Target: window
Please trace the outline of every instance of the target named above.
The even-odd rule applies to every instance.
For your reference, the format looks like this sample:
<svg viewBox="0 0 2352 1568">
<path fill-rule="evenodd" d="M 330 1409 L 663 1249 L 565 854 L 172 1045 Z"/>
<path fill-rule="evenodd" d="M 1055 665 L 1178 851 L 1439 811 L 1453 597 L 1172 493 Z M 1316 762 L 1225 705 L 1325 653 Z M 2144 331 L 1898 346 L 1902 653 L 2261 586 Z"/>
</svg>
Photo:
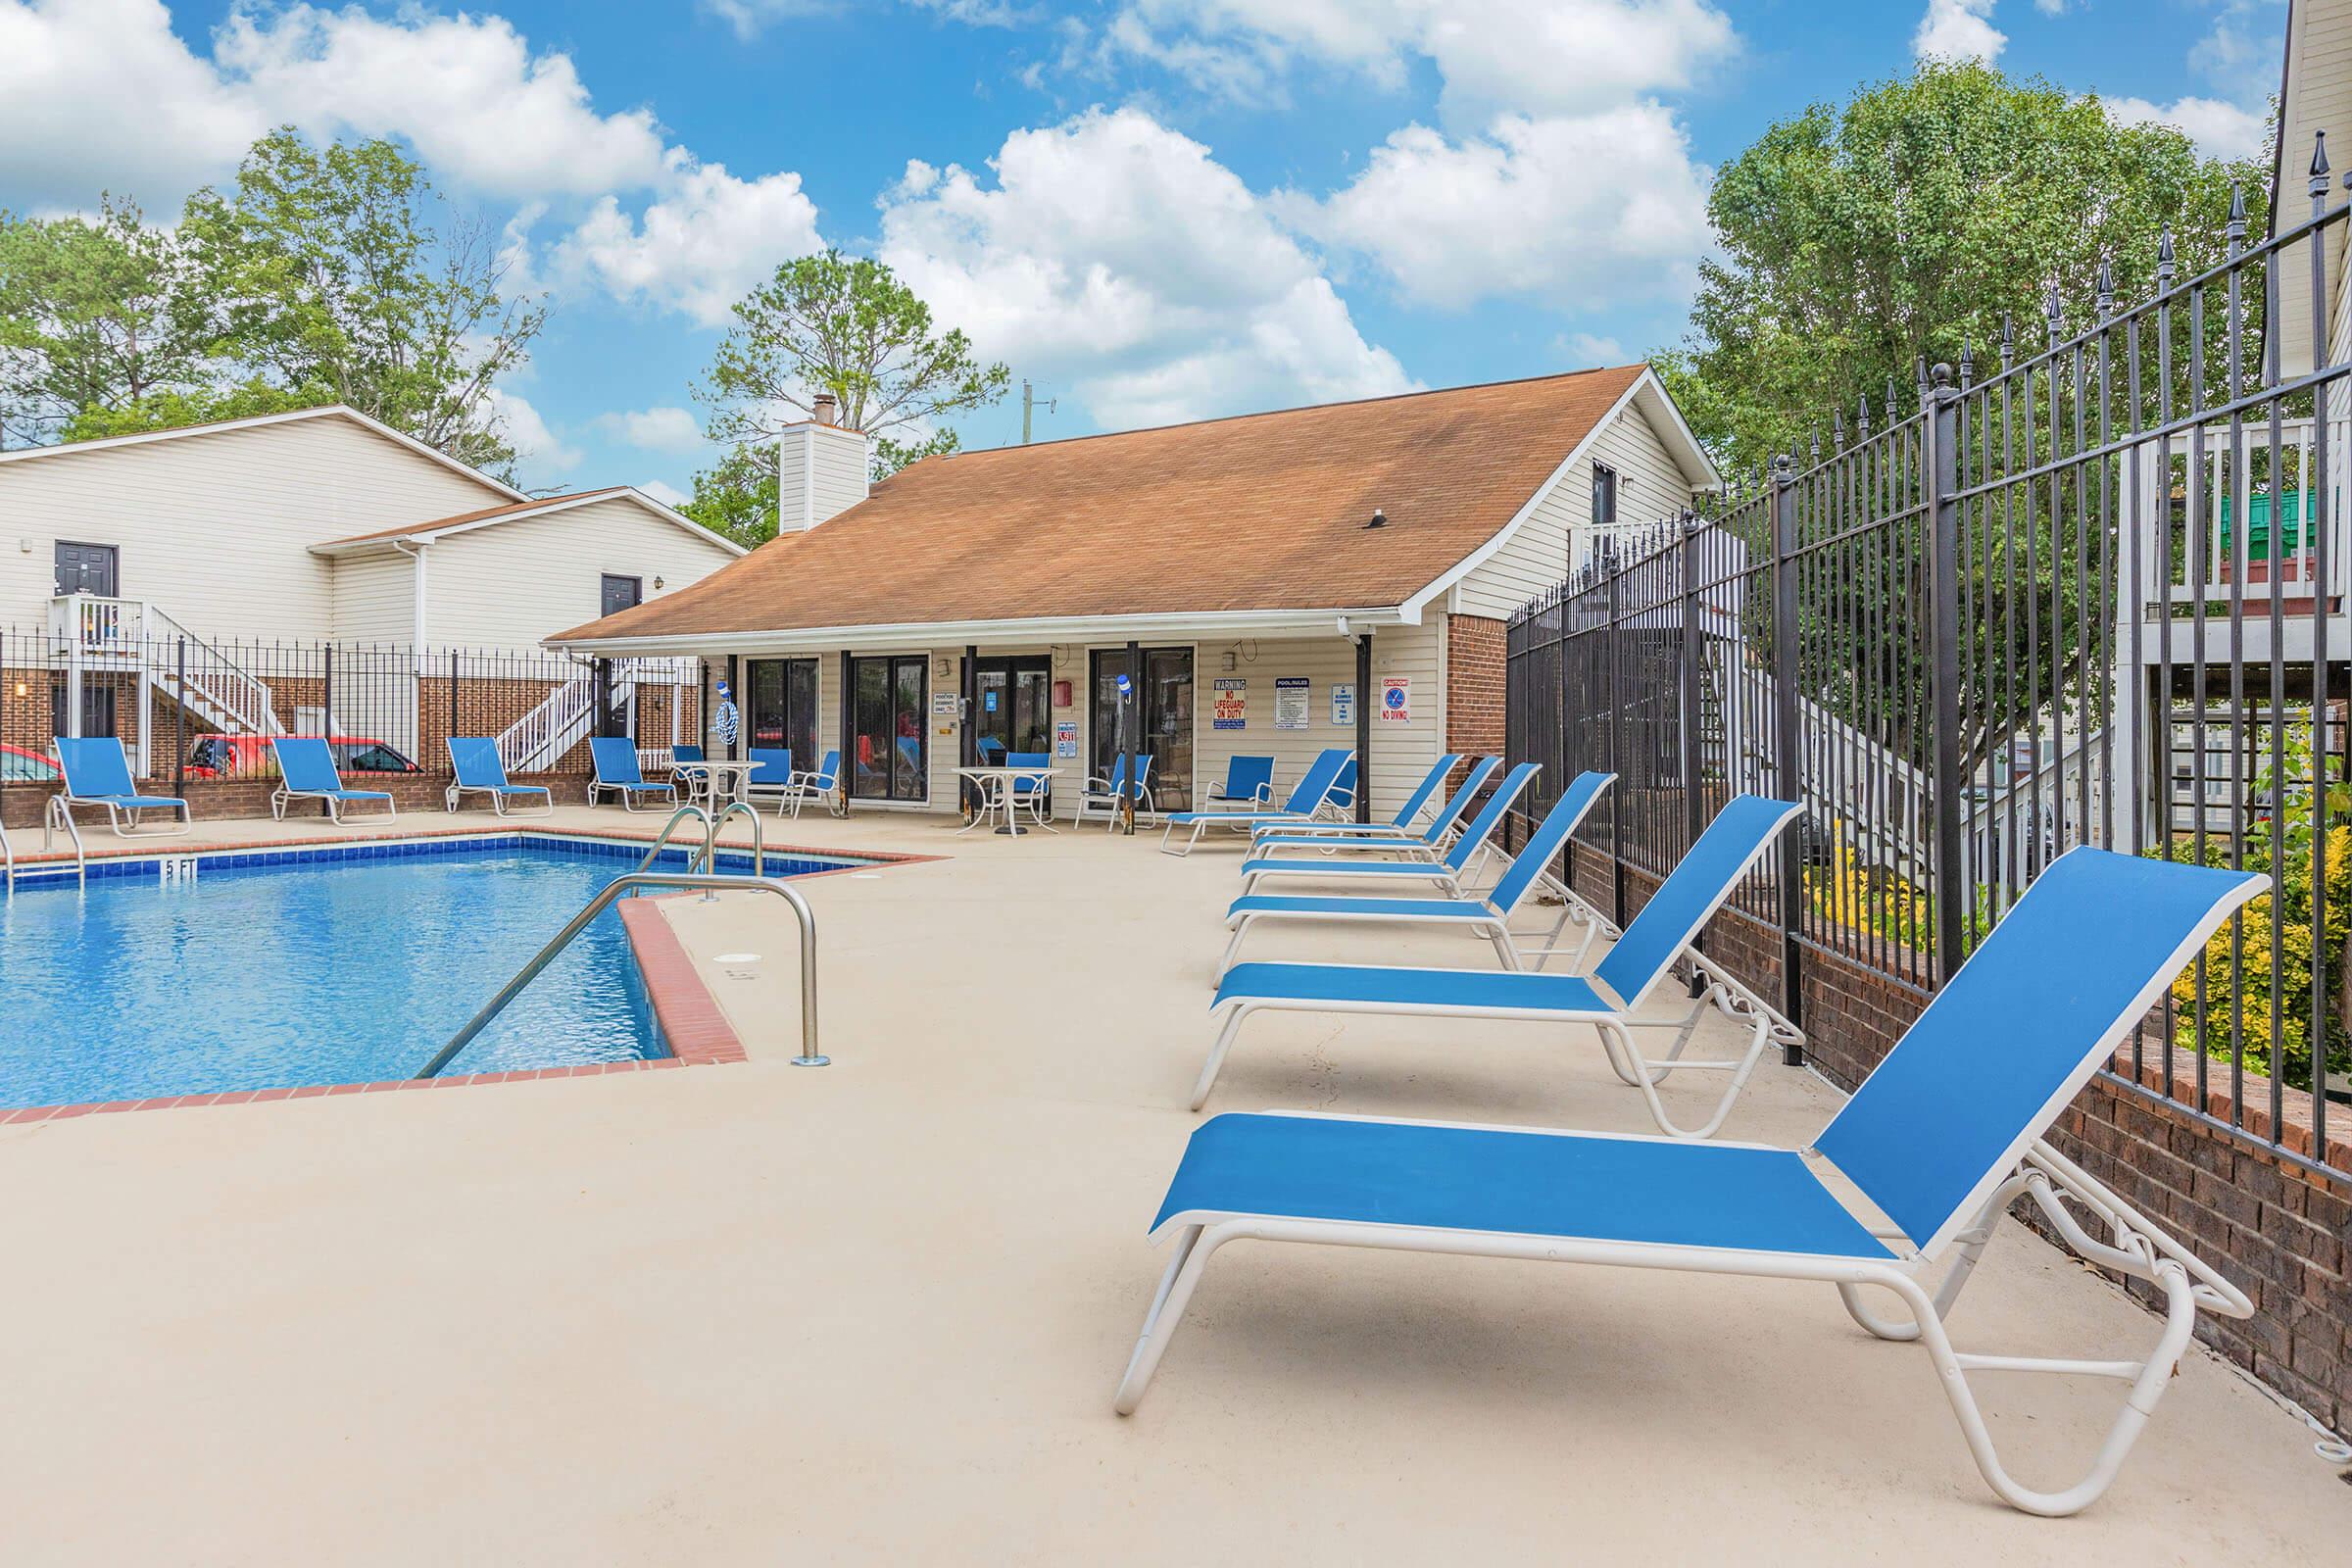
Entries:
<svg viewBox="0 0 2352 1568">
<path fill-rule="evenodd" d="M 1596 463 L 1592 468 L 1592 520 L 1596 529 L 1614 525 L 1618 519 L 1619 480 L 1615 469 Z"/>
<path fill-rule="evenodd" d="M 818 660 L 812 659 L 757 659 L 748 661 L 745 669 L 745 710 L 749 746 L 789 749 L 796 767 L 812 770 L 820 760 L 817 744 L 818 716 Z"/>
</svg>

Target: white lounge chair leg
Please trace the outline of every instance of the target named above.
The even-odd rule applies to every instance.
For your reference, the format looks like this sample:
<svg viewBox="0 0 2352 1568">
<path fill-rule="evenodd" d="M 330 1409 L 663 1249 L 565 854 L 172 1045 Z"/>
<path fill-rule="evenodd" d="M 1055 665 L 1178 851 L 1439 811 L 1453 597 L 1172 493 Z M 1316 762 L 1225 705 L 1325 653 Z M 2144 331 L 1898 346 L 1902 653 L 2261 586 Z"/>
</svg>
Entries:
<svg viewBox="0 0 2352 1568">
<path fill-rule="evenodd" d="M 1771 1038 L 1770 1020 L 1757 1016 L 1747 1051 L 1739 1058 L 1693 1062 L 1678 1060 L 1689 1038 L 1688 1024 L 1676 1043 L 1666 1063 L 1653 1067 L 1633 1044 L 1630 1030 L 1621 1036 L 1636 1075 L 1634 1081 L 1642 1093 L 1656 1126 L 1673 1138 L 1696 1140 L 1711 1137 L 1726 1120 Z M 1667 1112 L 1657 1093 L 1656 1084 L 1677 1068 L 1685 1070 L 1729 1070 L 1733 1078 L 1706 1120 L 1696 1128 L 1683 1128 Z"/>
<path fill-rule="evenodd" d="M 1221 983 L 1226 972 L 1230 969 L 1254 917 L 1246 913 L 1241 918 L 1220 961 L 1217 972 L 1217 982 Z"/>
<path fill-rule="evenodd" d="M 1252 1003 L 1243 1003 L 1234 1006 L 1214 1042 L 1195 1086 L 1189 1108 L 1199 1112 L 1208 1097 L 1245 1017 L 1258 1008 Z"/>
<path fill-rule="evenodd" d="M 1223 1226 L 1203 1244 L 1204 1226 L 1189 1226 L 1175 1245 L 1175 1253 L 1164 1273 L 1114 1398 L 1114 1411 L 1123 1416 L 1132 1414 L 1139 1404 L 1180 1321 L 1208 1258 L 1229 1235 Z"/>
</svg>

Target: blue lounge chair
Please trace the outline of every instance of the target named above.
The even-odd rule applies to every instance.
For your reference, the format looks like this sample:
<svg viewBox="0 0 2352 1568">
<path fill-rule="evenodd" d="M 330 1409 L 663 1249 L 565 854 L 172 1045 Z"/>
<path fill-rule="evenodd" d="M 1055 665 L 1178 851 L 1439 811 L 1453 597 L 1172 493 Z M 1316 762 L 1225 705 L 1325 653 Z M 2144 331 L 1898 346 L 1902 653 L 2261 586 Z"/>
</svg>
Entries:
<svg viewBox="0 0 2352 1568">
<path fill-rule="evenodd" d="M 1313 819 L 1326 802 L 1343 767 L 1353 759 L 1347 748 L 1329 748 L 1320 753 L 1280 809 L 1265 811 L 1180 811 L 1168 814 L 1160 848 L 1163 854 L 1188 855 L 1207 827 L 1220 826 L 1247 832 L 1268 823 L 1299 824 Z M 1171 850 L 1168 841 L 1178 827 L 1190 829 L 1185 846 Z"/>
<path fill-rule="evenodd" d="M 1349 753 L 1335 778 L 1331 789 L 1317 814 L 1337 823 L 1346 822 L 1354 808 L 1357 783 L 1357 764 L 1355 757 Z"/>
<path fill-rule="evenodd" d="M 783 815 L 782 801 L 794 772 L 792 752 L 787 748 L 751 747 L 746 750 L 746 760 L 757 764 L 745 778 L 742 794 L 747 803 L 756 795 L 776 797 L 779 803 L 778 815 Z"/>
<path fill-rule="evenodd" d="M 1235 755 L 1228 759 L 1226 775 L 1222 783 L 1209 784 L 1204 799 L 1210 806 L 1222 805 L 1228 809 L 1260 810 L 1271 808 L 1275 759 L 1269 756 Z"/>
<path fill-rule="evenodd" d="M 1227 913 L 1233 935 L 1217 971 L 1220 985 L 1251 928 L 1258 922 L 1298 920 L 1450 926 L 1488 939 L 1505 967 L 1519 970 L 1533 956 L 1539 967 L 1553 952 L 1559 934 L 1584 906 L 1562 885 L 1562 913 L 1539 948 L 1523 950 L 1508 923 L 1573 831 L 1616 775 L 1587 772 L 1571 782 L 1495 885 L 1483 896 L 1448 898 L 1247 895 L 1234 901 Z M 1496 794 L 1515 797 L 1532 778 L 1538 764 L 1525 763 L 1512 770 Z"/>
<path fill-rule="evenodd" d="M 1229 1009 L 1196 1086 L 1191 1108 L 1202 1105 L 1245 1018 L 1262 1010 L 1516 1019 L 1593 1026 L 1615 1073 L 1641 1090 L 1655 1124 L 1670 1136 L 1707 1138 L 1721 1126 L 1769 1044 L 1801 1044 L 1802 1035 L 1769 1004 L 1691 946 L 1700 932 L 1801 808 L 1794 804 L 1742 795 L 1726 806 L 1620 937 L 1591 979 L 1568 974 L 1317 964 L 1246 963 L 1228 971 L 1211 1007 Z M 1669 1118 L 1655 1087 L 1674 1071 L 1728 1071 L 1730 1084 L 1704 1123 L 1688 1131 Z M 1746 1052 L 1736 1059 L 1684 1059 L 1698 1025 L 1710 1007 L 1750 1026 Z M 1702 989 L 1685 1017 L 1652 1021 L 1633 1017 L 1685 956 Z M 1632 1030 L 1673 1029 L 1675 1039 L 1654 1062 L 1636 1044 Z"/>
<path fill-rule="evenodd" d="M 180 798 L 139 795 L 120 738 L 112 736 L 80 737 L 58 736 L 53 742 L 63 775 L 62 790 L 48 804 L 44 843 L 50 829 L 63 826 L 74 837 L 73 807 L 105 807 L 112 831 L 119 837 L 181 836 L 192 829 L 192 818 L 188 803 Z M 151 810 L 176 811 L 177 825 L 140 827 L 139 812 Z"/>
<path fill-rule="evenodd" d="M 330 819 L 340 824 L 342 808 L 354 802 L 382 802 L 391 815 L 397 816 L 396 799 L 388 792 L 345 789 L 327 743 L 324 738 L 273 736 L 271 741 L 281 779 L 270 798 L 272 817 L 282 820 L 287 808 L 296 800 L 316 799 L 324 803 Z"/>
<path fill-rule="evenodd" d="M 816 770 L 797 770 L 789 778 L 779 799 L 778 814 L 780 819 L 788 804 L 792 816 L 797 819 L 804 802 L 813 799 L 826 802 L 829 808 L 838 809 L 837 798 L 842 754 L 836 749 L 827 753 Z"/>
<path fill-rule="evenodd" d="M 1253 829 L 1253 837 L 1281 834 L 1309 835 L 1336 838 L 1412 839 L 1424 832 L 1416 823 L 1423 810 L 1430 808 L 1445 780 L 1464 759 L 1460 754 L 1446 754 L 1426 773 L 1392 819 L 1388 822 L 1319 821 L 1293 827 L 1270 826 Z M 1351 784 L 1350 775 L 1344 769 L 1340 782 L 1335 785 L 1335 801 L 1343 788 Z"/>
<path fill-rule="evenodd" d="M 1120 806 L 1123 796 L 1128 793 L 1126 782 L 1127 757 L 1114 758 L 1110 776 L 1090 778 L 1082 791 L 1073 821 L 1081 822 L 1093 816 L 1106 817 L 1114 831 L 1120 816 Z M 1132 790 L 1138 814 L 1150 813 L 1154 808 L 1149 783 L 1152 761 L 1152 754 L 1135 754 L 1136 782 Z"/>
<path fill-rule="evenodd" d="M 2002 1500 L 2031 1513 L 2068 1515 L 2094 1501 L 2114 1477 L 2190 1343 L 2199 1307 L 2242 1319 L 2254 1310 L 2244 1293 L 2039 1139 L 2230 913 L 2268 887 L 2260 876 L 2078 849 L 2054 861 L 1974 953 L 1808 1150 L 1300 1114 L 1217 1115 L 1194 1133 L 1152 1227 L 1177 1243 L 1114 1399 L 1121 1414 L 1139 1404 L 1208 1260 L 1225 1242 L 1246 1239 L 1642 1267 L 1835 1285 L 1858 1324 L 1877 1338 L 1924 1344 L 1980 1472 Z M 1958 1353 L 1943 1321 L 2007 1209 L 2022 1199 L 2084 1259 L 2148 1284 L 2167 1305 L 2154 1351 L 2133 1362 Z M 1968 1379 L 1980 1370 L 2112 1378 L 2130 1386 L 2126 1404 L 2083 1480 L 2060 1492 L 2024 1488 L 2001 1466 Z M 1870 1286 L 1899 1298 L 1909 1320 L 1886 1321 L 1861 1296 Z M 1878 1221 L 1823 1177 L 1826 1164 L 1890 1224 Z"/>
<path fill-rule="evenodd" d="M 1427 827 L 1417 833 L 1400 832 L 1396 823 L 1366 824 L 1315 822 L 1298 826 L 1260 828 L 1252 838 L 1251 857 L 1302 850 L 1328 855 L 1343 853 L 1379 853 L 1434 861 L 1444 854 L 1446 839 L 1478 792 L 1500 765 L 1499 758 L 1475 759 L 1459 787 L 1433 815 Z"/>
<path fill-rule="evenodd" d="M 590 740 L 593 773 L 587 789 L 588 805 L 597 806 L 599 794 L 609 792 L 618 794 L 625 810 L 636 811 L 635 799 L 641 795 L 666 798 L 674 803 L 678 792 L 672 784 L 647 782 L 642 775 L 634 742 L 626 737 L 594 737 Z"/>
<path fill-rule="evenodd" d="M 1324 857 L 1282 858 L 1279 852 L 1253 855 L 1243 866 L 1243 894 L 1251 895 L 1261 881 L 1307 879 L 1345 880 L 1361 883 L 1371 879 L 1401 880 L 1432 884 L 1447 899 L 1463 898 L 1472 856 L 1482 856 L 1505 814 L 1536 776 L 1539 764 L 1525 762 L 1510 772 L 1442 858 L 1434 861 L 1421 858 L 1338 859 Z"/>
<path fill-rule="evenodd" d="M 509 800 L 540 797 L 545 809 L 530 814 L 550 814 L 553 810 L 552 792 L 546 786 L 511 784 L 494 738 L 449 738 L 446 743 L 452 761 L 455 778 L 445 793 L 445 808 L 454 814 L 466 792 L 488 793 L 496 815 L 507 816 Z"/>
</svg>

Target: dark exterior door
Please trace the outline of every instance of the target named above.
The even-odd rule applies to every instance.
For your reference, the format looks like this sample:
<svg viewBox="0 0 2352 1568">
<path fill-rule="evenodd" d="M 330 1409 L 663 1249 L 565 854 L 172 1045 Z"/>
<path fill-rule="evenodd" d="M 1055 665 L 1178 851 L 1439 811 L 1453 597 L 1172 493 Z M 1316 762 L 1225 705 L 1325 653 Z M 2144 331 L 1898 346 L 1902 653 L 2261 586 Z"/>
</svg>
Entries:
<svg viewBox="0 0 2352 1568">
<path fill-rule="evenodd" d="M 59 540 L 54 545 L 55 591 L 58 596 L 80 593 L 109 598 L 119 597 L 118 555 L 116 547 Z"/>
<path fill-rule="evenodd" d="M 1194 694 L 1193 652 L 1190 648 L 1146 648 L 1142 688 L 1125 711 L 1126 722 L 1138 724 L 1138 732 L 1124 740 L 1153 760 L 1147 779 L 1155 807 L 1163 810 L 1190 808 L 1193 765 Z M 1120 754 L 1122 712 L 1117 691 L 1117 678 L 1128 669 L 1125 650 L 1097 650 L 1092 657 L 1090 727 L 1090 770 L 1094 777 L 1110 778 Z"/>
<path fill-rule="evenodd" d="M 751 746 L 790 749 L 796 769 L 814 770 L 821 760 L 817 750 L 818 662 L 814 659 L 752 660 L 745 662 L 744 714 Z"/>
<path fill-rule="evenodd" d="M 1047 754 L 1051 751 L 1052 713 L 1051 708 L 1052 662 L 1049 656 L 1025 658 L 982 658 L 975 662 L 975 711 L 971 714 L 976 758 L 985 764 L 1001 764 L 1009 753 Z"/>
<path fill-rule="evenodd" d="M 602 578 L 602 614 L 609 615 L 639 605 L 643 597 L 642 578 L 605 573 Z"/>
<path fill-rule="evenodd" d="M 910 802 L 927 800 L 927 746 L 925 724 L 928 662 L 924 656 L 856 658 L 852 662 L 850 701 L 854 754 L 847 761 L 852 770 L 852 794 L 858 799 Z"/>
</svg>

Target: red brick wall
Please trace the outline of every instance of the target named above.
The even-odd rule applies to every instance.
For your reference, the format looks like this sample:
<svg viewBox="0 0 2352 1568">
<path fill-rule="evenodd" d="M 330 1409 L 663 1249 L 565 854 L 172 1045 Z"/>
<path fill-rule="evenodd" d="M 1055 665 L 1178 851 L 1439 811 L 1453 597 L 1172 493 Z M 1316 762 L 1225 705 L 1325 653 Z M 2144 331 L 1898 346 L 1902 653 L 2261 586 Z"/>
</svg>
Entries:
<svg viewBox="0 0 2352 1568">
<path fill-rule="evenodd" d="M 1450 613 L 1446 625 L 1446 751 L 1473 756 L 1500 756 L 1505 745 L 1507 623 L 1500 619 Z"/>
</svg>

